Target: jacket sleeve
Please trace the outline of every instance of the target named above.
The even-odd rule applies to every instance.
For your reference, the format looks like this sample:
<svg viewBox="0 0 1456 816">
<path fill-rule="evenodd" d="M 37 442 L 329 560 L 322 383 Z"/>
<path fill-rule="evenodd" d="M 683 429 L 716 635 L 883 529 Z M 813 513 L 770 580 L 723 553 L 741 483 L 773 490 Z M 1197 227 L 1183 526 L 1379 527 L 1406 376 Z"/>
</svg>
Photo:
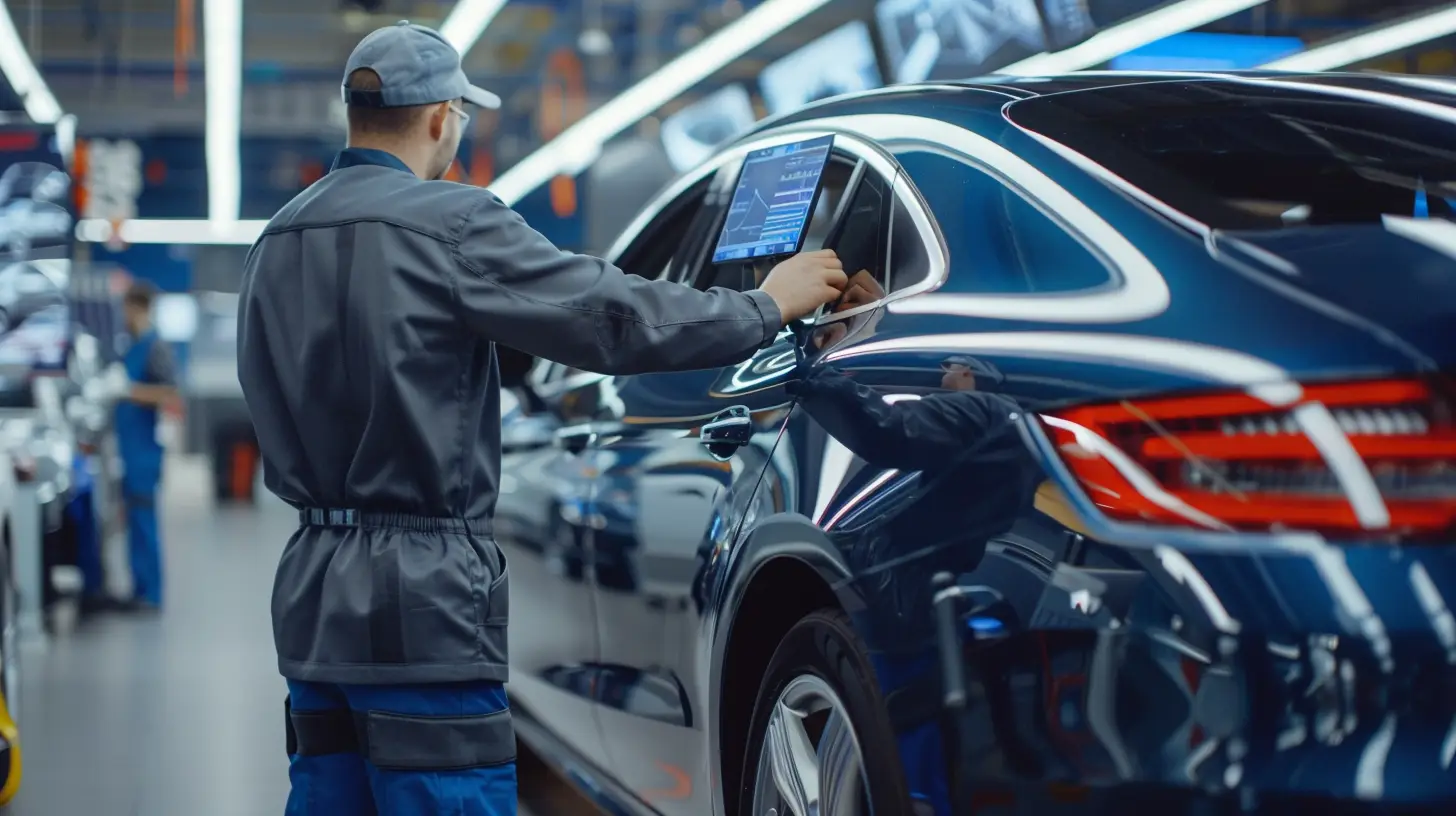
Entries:
<svg viewBox="0 0 1456 816">
<path fill-rule="evenodd" d="M 776 303 L 762 290 L 743 293 L 717 288 L 704 292 L 685 285 L 630 275 L 603 260 L 560 250 L 493 195 L 485 193 L 466 216 L 454 251 L 457 268 L 453 284 L 462 319 L 482 334 L 505 345 L 570 366 L 607 374 L 711 368 L 740 362 L 773 341 L 783 324 Z"/>
<path fill-rule="evenodd" d="M 814 419 L 857 455 L 876 466 L 911 471 L 936 471 L 950 466 L 985 441 L 986 437 L 1004 424 L 1005 415 L 990 411 L 986 400 L 967 392 L 932 393 L 920 399 L 886 403 L 881 394 L 839 372 L 825 369 L 794 385 L 791 389 Z"/>
</svg>

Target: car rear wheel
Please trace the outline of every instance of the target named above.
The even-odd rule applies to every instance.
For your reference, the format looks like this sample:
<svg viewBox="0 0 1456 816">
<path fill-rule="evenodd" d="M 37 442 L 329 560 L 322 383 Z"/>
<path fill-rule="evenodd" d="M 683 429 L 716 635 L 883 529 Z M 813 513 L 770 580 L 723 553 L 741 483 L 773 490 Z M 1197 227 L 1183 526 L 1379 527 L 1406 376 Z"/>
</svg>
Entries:
<svg viewBox="0 0 1456 816">
<path fill-rule="evenodd" d="M 908 811 L 908 798 L 896 752 L 894 735 L 862 643 L 842 612 L 821 610 L 804 617 L 785 635 L 770 661 L 757 698 L 745 765 L 745 794 L 740 803 L 740 816 L 897 816 Z"/>
</svg>

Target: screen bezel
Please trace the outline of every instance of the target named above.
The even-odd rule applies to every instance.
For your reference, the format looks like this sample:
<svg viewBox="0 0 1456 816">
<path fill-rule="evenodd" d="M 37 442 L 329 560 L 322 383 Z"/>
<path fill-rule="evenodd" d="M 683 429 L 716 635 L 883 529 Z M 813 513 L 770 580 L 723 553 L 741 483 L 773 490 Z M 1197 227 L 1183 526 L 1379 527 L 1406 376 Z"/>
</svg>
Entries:
<svg viewBox="0 0 1456 816">
<path fill-rule="evenodd" d="M 789 139 L 775 144 L 749 151 L 739 164 L 727 206 L 724 211 L 724 219 L 718 230 L 709 261 L 710 265 L 716 266 L 732 264 L 753 263 L 769 259 L 791 256 L 801 252 L 824 186 L 824 173 L 834 152 L 835 135 L 831 134 L 809 138 Z M 732 202 L 737 198 L 747 168 L 754 155 L 778 150 L 790 145 L 811 143 L 826 140 L 827 145 L 808 209 L 808 214 L 799 230 L 792 250 L 747 257 L 719 259 L 718 255 L 723 247 L 728 217 L 731 213 Z"/>
</svg>

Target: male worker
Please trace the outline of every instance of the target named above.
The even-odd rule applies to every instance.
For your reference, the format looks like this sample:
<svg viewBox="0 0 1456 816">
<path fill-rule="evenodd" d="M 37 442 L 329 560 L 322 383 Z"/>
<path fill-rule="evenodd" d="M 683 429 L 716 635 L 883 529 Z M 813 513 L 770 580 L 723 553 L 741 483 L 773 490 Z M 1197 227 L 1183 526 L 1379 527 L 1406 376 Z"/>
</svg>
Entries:
<svg viewBox="0 0 1456 816">
<path fill-rule="evenodd" d="M 783 325 L 838 297 L 846 279 L 833 253 L 808 253 L 788 259 L 755 291 L 705 290 L 631 276 L 598 259 L 560 251 L 485 189 L 440 181 L 454 157 L 467 116 L 463 103 L 495 108 L 498 98 L 467 83 L 457 53 L 435 31 L 402 22 L 367 35 L 347 61 L 344 89 L 350 140 L 327 175 L 283 208 L 268 225 L 245 261 L 239 319 L 239 373 L 260 446 L 267 487 L 300 510 L 300 525 L 281 555 L 272 604 L 276 649 L 290 692 L 291 816 L 515 814 L 514 736 L 506 699 L 508 582 L 506 564 L 490 533 L 499 477 L 500 380 L 494 343 L 584 369 L 613 374 L 712 367 L 739 362 L 773 341 Z"/>
<path fill-rule="evenodd" d="M 138 280 L 130 286 L 123 298 L 123 317 L 131 342 L 122 361 L 125 377 L 116 392 L 119 398 L 115 411 L 115 432 L 123 470 L 122 485 L 128 532 L 130 563 L 134 593 L 129 607 L 143 611 L 157 611 L 162 605 L 162 560 L 156 502 L 162 471 L 163 449 L 157 438 L 158 410 L 175 397 L 175 368 L 169 345 L 159 339 L 152 325 L 152 310 L 156 289 L 148 283 Z"/>
</svg>

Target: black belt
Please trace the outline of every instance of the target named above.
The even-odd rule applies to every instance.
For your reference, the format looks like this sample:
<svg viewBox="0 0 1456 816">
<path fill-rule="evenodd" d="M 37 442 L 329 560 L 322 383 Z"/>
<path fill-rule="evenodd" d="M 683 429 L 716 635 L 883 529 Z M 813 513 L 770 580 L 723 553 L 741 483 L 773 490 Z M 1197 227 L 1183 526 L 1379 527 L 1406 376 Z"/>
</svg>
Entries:
<svg viewBox="0 0 1456 816">
<path fill-rule="evenodd" d="M 423 532 L 466 533 L 478 535 L 491 535 L 491 524 L 489 519 L 469 519 L 454 517 L 438 517 L 398 513 L 361 511 L 353 509 L 306 507 L 299 510 L 300 525 L 309 526 L 387 528 Z"/>
<path fill-rule="evenodd" d="M 294 711 L 286 698 L 286 741 L 289 756 L 318 756 L 343 753 L 358 753 L 381 770 L 424 771 L 449 771 L 509 764 L 517 759 L 512 715 L 508 709 L 485 714 L 453 716 L 423 716 L 343 709 L 316 711 Z"/>
</svg>

